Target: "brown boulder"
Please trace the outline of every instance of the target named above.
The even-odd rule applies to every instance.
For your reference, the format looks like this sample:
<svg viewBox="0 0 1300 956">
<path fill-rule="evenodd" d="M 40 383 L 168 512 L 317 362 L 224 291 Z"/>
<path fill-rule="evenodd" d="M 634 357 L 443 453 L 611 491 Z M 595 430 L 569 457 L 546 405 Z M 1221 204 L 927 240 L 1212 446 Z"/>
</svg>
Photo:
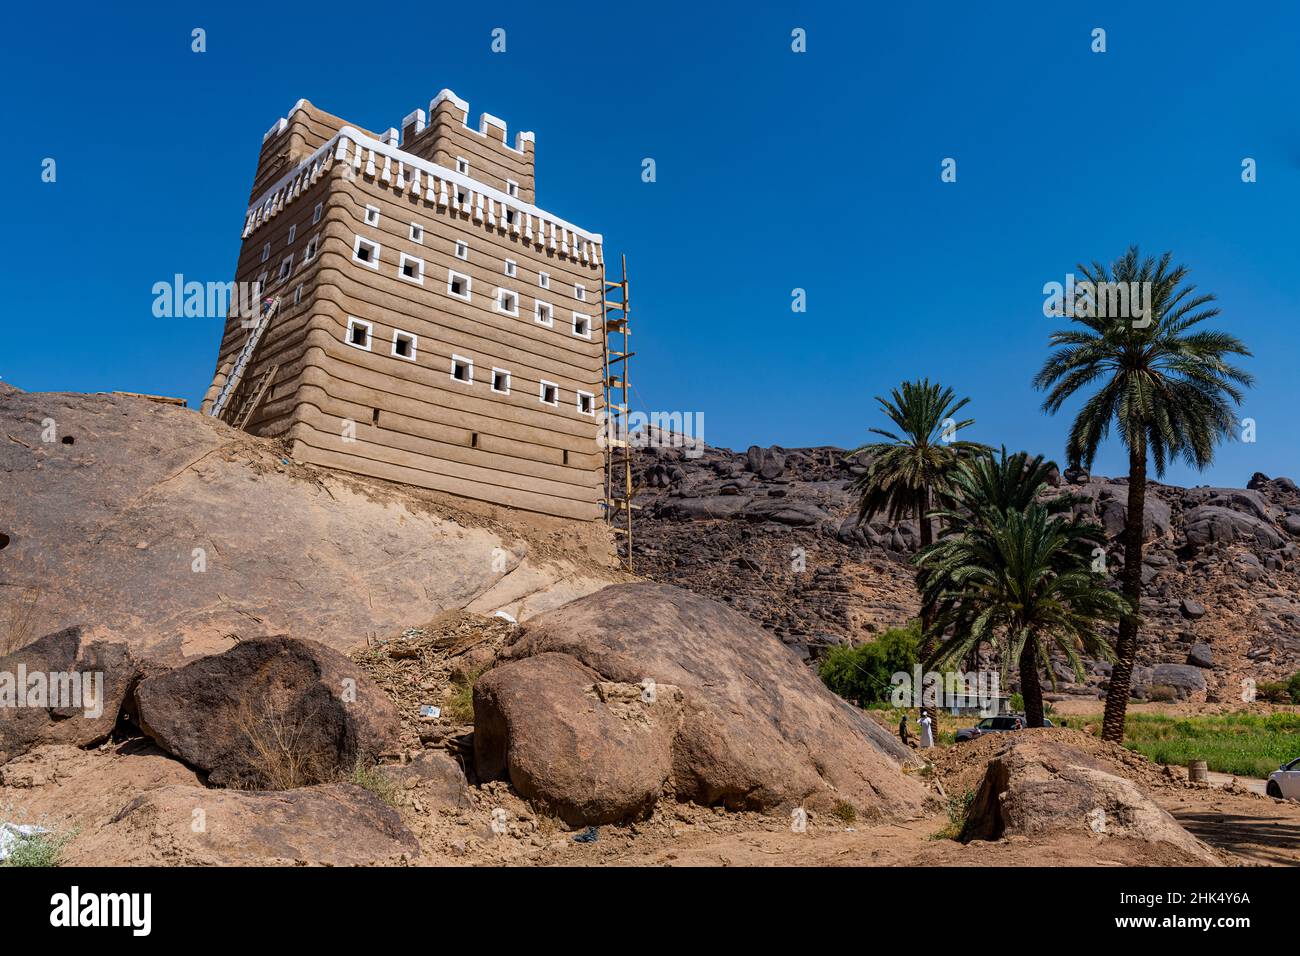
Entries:
<svg viewBox="0 0 1300 956">
<path fill-rule="evenodd" d="M 283 789 L 331 781 L 351 771 L 358 761 L 369 762 L 394 748 L 398 735 L 398 719 L 391 701 L 352 661 L 322 644 L 281 637 L 242 642 L 226 652 L 142 681 L 135 692 L 139 726 L 162 748 L 207 773 L 210 784 L 245 789 Z"/>
<path fill-rule="evenodd" d="M 269 792 L 217 790 L 186 786 L 164 786 L 136 796 L 103 827 L 77 841 L 74 862 L 94 860 L 101 846 L 112 849 L 116 865 L 304 865 L 346 866 L 394 864 L 419 855 L 418 843 L 394 809 L 363 788 L 346 784 L 332 784 L 285 791 Z"/>
<path fill-rule="evenodd" d="M 44 636 L 26 647 L 0 658 L 0 765 L 41 744 L 93 745 L 107 739 L 115 726 L 126 696 L 142 673 L 141 666 L 125 643 L 103 640 L 87 642 L 81 627 L 75 626 Z"/>
<path fill-rule="evenodd" d="M 404 790 L 419 790 L 421 799 L 430 799 L 435 805 L 451 807 L 468 807 L 471 803 L 468 785 L 464 771 L 456 760 L 444 751 L 425 750 L 408 763 L 382 766 L 379 771 L 398 787 Z"/>
<path fill-rule="evenodd" d="M 612 586 L 533 619 L 501 653 L 501 664 L 481 678 L 475 693 L 476 755 L 480 779 L 508 776 L 524 793 L 542 794 L 551 805 L 568 807 L 568 822 L 595 822 L 643 812 L 660 791 L 702 804 L 757 811 L 799 805 L 818 809 L 845 800 L 867 815 L 910 816 L 919 813 L 925 791 L 899 767 L 916 759 L 887 731 L 833 694 L 780 642 L 748 618 L 697 594 L 666 585 L 642 583 Z M 602 681 L 637 689 L 646 681 L 673 694 L 657 693 L 655 704 L 629 703 L 629 714 L 619 715 L 592 690 Z"/>
<path fill-rule="evenodd" d="M 604 824 L 647 815 L 661 795 L 672 770 L 672 741 L 681 699 L 675 688 L 656 688 L 654 702 L 644 702 L 639 685 L 606 685 L 595 671 L 566 654 L 546 653 L 501 665 L 477 681 L 474 688 L 476 769 L 481 780 L 508 777 L 516 792 L 573 825 Z"/>
<path fill-rule="evenodd" d="M 1093 834 L 1099 839 L 1115 837 L 1170 844 L 1201 865 L 1220 865 L 1220 860 L 1211 849 L 1189 833 L 1132 781 L 1081 749 L 1042 735 L 1037 731 L 1009 734 L 988 764 L 985 776 L 973 799 L 961 836 L 962 840 L 997 840 L 1007 836 L 1044 837 L 1067 832 Z"/>
</svg>

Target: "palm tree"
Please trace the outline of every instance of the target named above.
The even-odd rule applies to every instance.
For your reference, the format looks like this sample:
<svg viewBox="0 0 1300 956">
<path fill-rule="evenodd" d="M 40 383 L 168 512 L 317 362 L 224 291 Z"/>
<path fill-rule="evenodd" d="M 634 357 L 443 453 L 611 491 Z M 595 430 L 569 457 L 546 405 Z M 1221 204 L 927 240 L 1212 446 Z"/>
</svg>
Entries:
<svg viewBox="0 0 1300 956">
<path fill-rule="evenodd" d="M 1162 477 L 1167 463 L 1177 457 L 1199 470 L 1211 463 L 1216 444 L 1232 435 L 1237 423 L 1233 410 L 1252 378 L 1228 361 L 1231 357 L 1251 355 L 1238 339 L 1222 332 L 1191 329 L 1220 313 L 1211 294 L 1197 293 L 1183 265 L 1171 265 L 1171 254 L 1143 259 L 1134 245 L 1108 269 L 1099 263 L 1076 266 L 1090 283 L 1148 283 L 1147 312 L 1138 318 L 1094 313 L 1111 311 L 1086 289 L 1073 304 L 1072 326 L 1052 333 L 1050 343 L 1055 348 L 1033 381 L 1036 387 L 1048 392 L 1042 408 L 1054 415 L 1069 399 L 1089 386 L 1098 385 L 1072 421 L 1065 454 L 1072 465 L 1091 469 L 1099 446 L 1114 425 L 1129 454 L 1128 500 L 1124 536 L 1122 590 L 1135 610 L 1120 622 L 1103 723 L 1103 739 L 1121 742 L 1138 639 L 1144 516 L 1148 457 L 1154 462 L 1156 477 Z"/>
<path fill-rule="evenodd" d="M 974 423 L 973 419 L 956 420 L 955 416 L 969 401 L 968 397 L 957 401 L 952 390 L 927 380 L 904 382 L 891 392 L 891 399 L 875 397 L 882 411 L 893 423 L 898 433 L 872 427 L 869 431 L 888 440 L 862 446 L 853 453 L 866 451 L 872 457 L 866 473 L 855 480 L 851 490 L 859 496 L 858 524 L 877 513 L 885 512 L 892 523 L 914 517 L 918 522 L 922 549 L 934 541 L 929 512 L 946 491 L 949 475 L 960 458 L 984 450 L 985 446 L 956 439 L 956 433 Z M 928 611 L 922 603 L 922 634 L 928 633 Z M 930 648 L 923 636 L 921 651 L 923 660 Z"/>
<path fill-rule="evenodd" d="M 950 523 L 939 541 L 916 556 L 924 602 L 935 608 L 934 633 L 953 632 L 934 655 L 939 663 L 959 661 L 987 640 L 999 651 L 1004 677 L 1010 660 L 1017 661 L 1028 726 L 1043 727 L 1043 706 L 1039 667 L 1048 662 L 1052 647 L 1062 652 L 1081 679 L 1083 672 L 1080 651 L 1109 660 L 1111 648 L 1096 630 L 1099 623 L 1120 618 L 1128 609 L 1127 601 L 1106 587 L 1103 575 L 1093 569 L 1093 551 L 1104 537 L 1103 528 L 1065 515 L 1071 495 L 1044 502 L 1036 498 L 1052 465 L 1021 453 L 1008 458 L 1004 449 L 1000 461 L 988 455 L 961 465 L 951 483 L 956 506 L 944 515 Z"/>
</svg>

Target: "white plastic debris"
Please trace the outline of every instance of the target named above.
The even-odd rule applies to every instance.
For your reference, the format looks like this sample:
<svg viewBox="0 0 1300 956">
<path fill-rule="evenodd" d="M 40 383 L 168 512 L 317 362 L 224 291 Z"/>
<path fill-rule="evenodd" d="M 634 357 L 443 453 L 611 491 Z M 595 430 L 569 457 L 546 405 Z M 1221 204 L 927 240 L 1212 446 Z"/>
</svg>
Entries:
<svg viewBox="0 0 1300 956">
<path fill-rule="evenodd" d="M 0 822 L 0 862 L 7 859 L 19 842 L 34 836 L 50 832 L 48 829 L 34 825 Z"/>
<path fill-rule="evenodd" d="M 493 616 L 504 620 L 511 624 L 516 624 L 518 623 L 515 617 L 503 610 L 497 610 Z"/>
</svg>

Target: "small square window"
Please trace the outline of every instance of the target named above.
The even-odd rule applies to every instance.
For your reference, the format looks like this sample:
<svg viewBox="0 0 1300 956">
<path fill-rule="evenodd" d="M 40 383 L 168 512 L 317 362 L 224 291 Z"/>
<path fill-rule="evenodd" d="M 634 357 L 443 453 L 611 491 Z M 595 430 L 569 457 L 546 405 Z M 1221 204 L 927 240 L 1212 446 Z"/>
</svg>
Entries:
<svg viewBox="0 0 1300 956">
<path fill-rule="evenodd" d="M 471 299 L 471 279 L 467 276 L 453 272 L 449 272 L 448 293 L 467 301 Z"/>
<path fill-rule="evenodd" d="M 392 356 L 414 361 L 417 357 L 417 337 L 412 334 L 395 329 L 392 347 Z"/>
<path fill-rule="evenodd" d="M 367 351 L 371 351 L 372 324 L 353 317 L 349 317 L 346 336 L 346 342 L 355 347 Z"/>
<path fill-rule="evenodd" d="M 312 224 L 318 223 L 322 217 L 323 213 L 323 202 L 321 203 L 317 203 L 314 208 L 312 220 Z"/>
<path fill-rule="evenodd" d="M 573 326 L 573 334 L 577 336 L 590 339 L 591 337 L 591 326 L 590 317 L 574 312 L 572 316 Z"/>
<path fill-rule="evenodd" d="M 466 207 L 468 200 L 468 196 L 465 190 L 457 190 L 456 196 L 457 198 L 457 204 L 461 207 Z"/>
<path fill-rule="evenodd" d="M 585 295 L 586 291 L 584 286 L 580 284 L 575 284 L 574 291 L 575 298 L 579 301 L 585 301 Z"/>
<path fill-rule="evenodd" d="M 264 290 L 267 288 L 268 272 L 263 272 L 258 276 L 257 285 L 259 290 Z"/>
<path fill-rule="evenodd" d="M 294 299 L 294 306 L 300 304 L 303 292 L 303 286 L 301 283 L 295 288 Z"/>
<path fill-rule="evenodd" d="M 535 304 L 535 322 L 549 327 L 553 326 L 553 309 L 550 304 L 536 299 Z"/>
<path fill-rule="evenodd" d="M 505 274 L 509 277 L 515 277 L 517 274 L 517 265 L 515 261 L 507 259 L 505 262 Z"/>
<path fill-rule="evenodd" d="M 466 241 L 462 240 L 457 240 L 455 247 L 455 256 L 463 260 L 468 260 L 468 245 Z"/>
<path fill-rule="evenodd" d="M 517 198 L 519 194 L 519 186 L 518 182 L 507 179 L 507 192 L 509 196 Z"/>
<path fill-rule="evenodd" d="M 541 402 L 553 406 L 557 406 L 559 401 L 559 389 L 556 384 L 542 380 L 540 383 L 539 397 Z"/>
<path fill-rule="evenodd" d="M 504 218 L 507 225 L 513 225 L 515 221 L 515 212 L 511 209 L 505 209 Z"/>
<path fill-rule="evenodd" d="M 315 256 L 319 247 L 319 235 L 312 237 L 308 242 L 305 248 L 303 258 L 303 263 L 311 261 Z"/>
<path fill-rule="evenodd" d="M 287 245 L 291 245 L 295 242 L 297 225 L 293 223 L 290 228 L 287 240 Z"/>
<path fill-rule="evenodd" d="M 269 258 L 271 253 L 271 246 L 270 242 L 265 243 L 262 251 L 261 260 L 262 262 L 266 262 Z"/>
<path fill-rule="evenodd" d="M 291 254 L 283 259 L 280 265 L 277 277 L 277 281 L 284 281 L 289 277 L 292 271 L 293 255 Z"/>
<path fill-rule="evenodd" d="M 504 289 L 499 289 L 496 305 L 497 311 L 510 315 L 515 316 L 519 315 L 519 299 L 518 294 L 510 290 Z"/>
<path fill-rule="evenodd" d="M 409 236 L 412 241 L 418 244 L 423 244 L 424 236 L 424 227 L 416 223 L 411 223 Z"/>
<path fill-rule="evenodd" d="M 540 272 L 538 279 L 540 288 L 549 289 L 549 282 L 550 278 L 548 273 Z"/>
<path fill-rule="evenodd" d="M 402 253 L 400 258 L 399 275 L 404 279 L 419 284 L 423 284 L 424 274 L 424 260 Z"/>
<path fill-rule="evenodd" d="M 464 157 L 456 157 L 456 172 L 464 175 L 468 175 L 470 170 L 469 162 Z"/>
<path fill-rule="evenodd" d="M 511 372 L 498 368 L 493 368 L 492 373 L 492 381 L 491 390 L 496 393 L 509 395 L 510 391 Z"/>
<path fill-rule="evenodd" d="M 580 391 L 577 394 L 576 408 L 582 414 L 595 417 L 595 407 L 594 394 Z"/>
<path fill-rule="evenodd" d="M 365 215 L 364 220 L 366 225 L 374 227 L 379 225 L 381 212 L 378 207 L 368 204 L 365 208 Z"/>
<path fill-rule="evenodd" d="M 450 376 L 452 380 L 468 384 L 472 384 L 473 378 L 473 363 L 471 359 L 455 355 L 453 354 L 452 359 Z"/>
<path fill-rule="evenodd" d="M 379 244 L 360 236 L 356 236 L 354 244 L 354 260 L 376 270 L 379 268 L 379 261 L 381 249 Z"/>
</svg>

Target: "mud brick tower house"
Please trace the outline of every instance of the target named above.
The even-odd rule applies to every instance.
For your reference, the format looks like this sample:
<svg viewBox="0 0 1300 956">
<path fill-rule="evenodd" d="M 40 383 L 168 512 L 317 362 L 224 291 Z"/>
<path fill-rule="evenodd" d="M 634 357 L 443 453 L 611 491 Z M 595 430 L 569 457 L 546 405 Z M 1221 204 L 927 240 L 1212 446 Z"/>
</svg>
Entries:
<svg viewBox="0 0 1300 956">
<path fill-rule="evenodd" d="M 505 122 L 485 113 L 471 126 L 468 104 L 446 89 L 395 129 L 372 134 L 301 101 L 266 133 L 258 161 L 235 279 L 262 286 L 258 316 L 228 316 L 204 410 L 261 436 L 285 436 L 301 461 L 562 517 L 592 519 L 601 517 L 603 454 L 598 444 L 605 376 L 602 238 L 537 206 L 533 133 L 520 132 L 510 141 Z"/>
</svg>

